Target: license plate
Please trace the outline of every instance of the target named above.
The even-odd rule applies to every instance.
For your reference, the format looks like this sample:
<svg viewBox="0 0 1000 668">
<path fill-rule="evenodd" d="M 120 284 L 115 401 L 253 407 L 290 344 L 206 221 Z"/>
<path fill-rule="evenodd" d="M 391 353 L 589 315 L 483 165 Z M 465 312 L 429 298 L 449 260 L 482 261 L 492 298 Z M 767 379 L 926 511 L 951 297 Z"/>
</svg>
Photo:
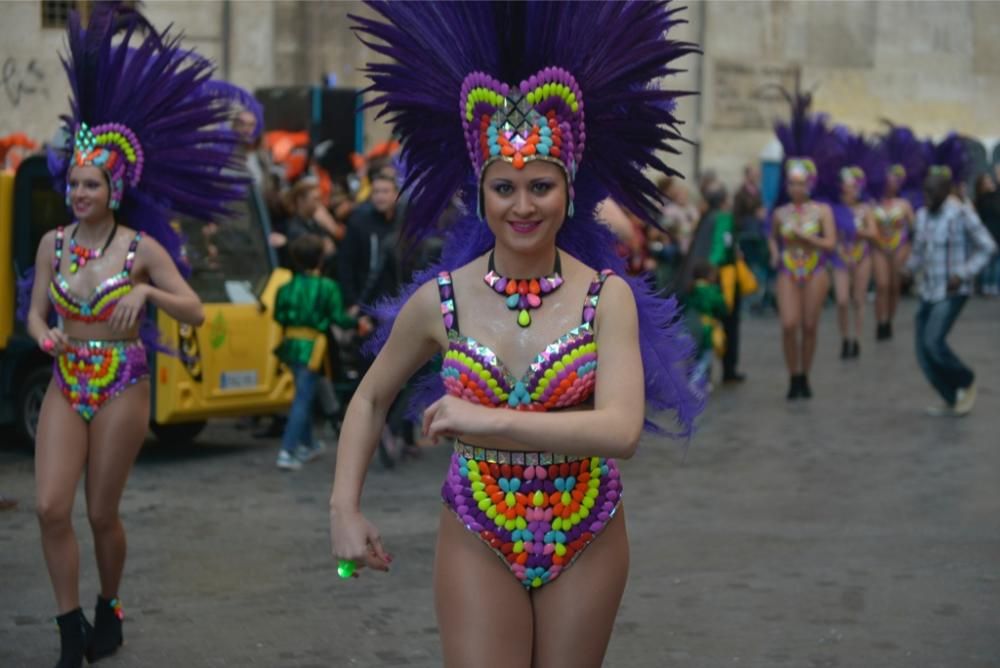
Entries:
<svg viewBox="0 0 1000 668">
<path fill-rule="evenodd" d="M 221 373 L 220 389 L 227 390 L 253 388 L 258 385 L 258 376 L 256 370 L 243 370 L 241 371 L 229 371 Z"/>
</svg>

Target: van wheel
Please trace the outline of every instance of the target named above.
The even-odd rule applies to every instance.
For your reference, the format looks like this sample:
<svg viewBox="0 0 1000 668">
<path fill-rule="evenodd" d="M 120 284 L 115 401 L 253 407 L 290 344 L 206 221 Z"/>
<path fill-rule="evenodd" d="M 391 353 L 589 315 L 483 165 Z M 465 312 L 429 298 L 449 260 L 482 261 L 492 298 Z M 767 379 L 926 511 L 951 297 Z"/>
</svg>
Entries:
<svg viewBox="0 0 1000 668">
<path fill-rule="evenodd" d="M 18 436 L 34 447 L 42 403 L 52 376 L 51 366 L 44 365 L 31 370 L 22 380 L 17 395 L 17 420 L 16 425 Z"/>
<path fill-rule="evenodd" d="M 158 440 L 166 444 L 189 444 L 195 440 L 205 427 L 207 423 L 204 420 L 199 422 L 193 422 L 169 424 L 152 423 L 151 428 Z"/>
</svg>

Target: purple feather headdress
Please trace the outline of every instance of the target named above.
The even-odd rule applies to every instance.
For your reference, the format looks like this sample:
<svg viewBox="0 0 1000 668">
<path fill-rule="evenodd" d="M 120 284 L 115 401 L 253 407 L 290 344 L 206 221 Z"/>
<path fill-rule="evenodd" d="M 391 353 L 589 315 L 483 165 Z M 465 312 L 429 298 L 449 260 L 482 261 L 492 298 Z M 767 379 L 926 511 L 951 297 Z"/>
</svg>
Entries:
<svg viewBox="0 0 1000 668">
<path fill-rule="evenodd" d="M 158 31 L 137 11 L 119 2 L 100 2 L 95 4 L 86 29 L 82 27 L 78 13 L 71 12 L 68 28 L 68 53 L 62 60 L 71 87 L 70 114 L 62 117 L 67 144 L 49 148 L 47 164 L 57 191 L 65 194 L 68 171 L 72 164 L 93 164 L 106 170 L 111 188 L 111 205 L 127 224 L 157 240 L 169 253 L 183 274 L 190 272 L 182 251 L 182 241 L 169 222 L 176 213 L 206 222 L 227 216 L 229 203 L 243 199 L 248 178 L 241 176 L 234 152 L 240 138 L 226 127 L 233 101 L 249 106 L 244 92 L 229 84 L 209 79 L 215 69 L 209 60 L 180 47 L 180 38 Z M 34 275 L 33 267 L 18 279 L 18 318 L 26 318 Z M 153 350 L 165 350 L 147 323 L 140 334 Z"/>
<path fill-rule="evenodd" d="M 929 158 L 929 169 L 935 169 L 942 170 L 946 167 L 953 184 L 959 184 L 968 180 L 972 167 L 969 155 L 961 136 L 953 132 L 940 142 L 936 143 L 928 142 Z"/>
<path fill-rule="evenodd" d="M 887 171 L 869 174 L 870 190 L 878 197 L 884 196 L 889 172 L 894 172 L 897 178 L 902 180 L 898 195 L 909 200 L 915 211 L 921 206 L 923 200 L 922 191 L 923 180 L 927 172 L 929 156 L 922 143 L 908 127 L 895 125 L 887 121 L 889 129 L 879 140 L 879 148 L 887 164 Z"/>
<path fill-rule="evenodd" d="M 656 87 L 653 82 L 679 71 L 673 64 L 680 57 L 697 51 L 695 45 L 666 38 L 668 31 L 682 21 L 666 2 L 548 3 L 542 2 L 369 2 L 382 19 L 353 17 L 360 40 L 388 60 L 368 65 L 373 100 L 403 142 L 401 156 L 408 167 L 404 187 L 408 202 L 405 237 L 413 242 L 435 232 L 438 219 L 457 192 L 461 194 L 467 214 L 449 229 L 439 263 L 420 273 L 402 295 L 374 307 L 381 326 L 370 347 L 376 350 L 384 343 L 395 315 L 417 287 L 443 270 L 454 270 L 489 250 L 495 241 L 485 222 L 477 215 L 478 177 L 493 150 L 502 152 L 504 143 L 485 127 L 517 107 L 519 94 L 547 120 L 554 116 L 562 138 L 561 155 L 543 154 L 560 159 L 574 194 L 573 206 L 557 238 L 558 247 L 594 268 L 610 268 L 625 277 L 624 261 L 616 255 L 613 235 L 594 218 L 598 203 L 609 196 L 650 224 L 657 224 L 658 191 L 642 172 L 647 169 L 677 174 L 657 156 L 657 152 L 678 153 L 671 143 L 681 139 L 673 103 L 682 92 Z M 688 435 L 703 403 L 689 388 L 686 369 L 691 350 L 675 300 L 658 297 L 642 278 L 628 278 L 638 305 L 647 401 L 653 409 L 674 410 L 683 435 Z M 530 142 L 532 124 L 518 125 L 515 120 L 495 130 L 516 149 L 507 157 L 538 155 L 520 150 Z M 444 392 L 438 377 L 427 377 L 412 407 L 417 411 Z M 649 420 L 646 427 L 661 431 Z"/>
<path fill-rule="evenodd" d="M 839 170 L 843 163 L 844 144 L 831 129 L 826 115 L 809 112 L 812 101 L 811 94 L 798 91 L 794 94 L 782 90 L 790 106 L 790 117 L 788 121 L 780 121 L 775 124 L 775 132 L 784 150 L 784 162 L 782 168 L 777 205 L 785 204 L 788 200 L 785 184 L 788 162 L 798 160 L 809 160 L 815 170 L 815 180 L 811 194 L 814 199 L 826 202 L 836 202 L 839 197 Z"/>
<path fill-rule="evenodd" d="M 845 126 L 839 125 L 833 129 L 833 134 L 840 146 L 840 164 L 837 170 L 840 184 L 850 180 L 855 185 L 858 201 L 864 202 L 875 198 L 871 185 L 870 175 L 887 173 L 888 166 L 879 147 L 871 142 L 860 133 L 853 132 Z M 850 240 L 856 239 L 857 231 L 854 212 L 842 202 L 839 196 L 831 205 L 838 235 Z"/>
<path fill-rule="evenodd" d="M 70 162 L 106 167 L 113 191 L 119 186 L 113 180 L 124 175 L 118 209 L 128 223 L 159 241 L 183 269 L 180 239 L 168 222 L 173 213 L 207 221 L 228 215 L 228 204 L 244 197 L 246 179 L 238 175 L 234 152 L 240 138 L 226 127 L 230 108 L 211 79 L 212 63 L 180 47 L 180 38 L 156 32 L 139 13 L 115 3 L 99 3 L 93 10 L 87 28 L 82 27 L 79 16 L 72 12 L 68 27 L 68 54 L 62 60 L 71 88 L 71 114 L 61 117 L 69 143 L 49 151 L 49 166 L 58 190 L 63 193 Z M 129 163 L 123 175 L 105 166 L 116 157 L 116 164 Z M 88 149 L 94 149 L 97 155 L 89 160 Z"/>
</svg>

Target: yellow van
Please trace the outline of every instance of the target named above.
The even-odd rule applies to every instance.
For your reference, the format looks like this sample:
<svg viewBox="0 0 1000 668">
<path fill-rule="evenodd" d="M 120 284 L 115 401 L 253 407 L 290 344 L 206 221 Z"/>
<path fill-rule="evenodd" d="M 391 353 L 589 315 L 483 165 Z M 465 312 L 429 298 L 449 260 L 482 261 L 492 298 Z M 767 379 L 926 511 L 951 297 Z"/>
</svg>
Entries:
<svg viewBox="0 0 1000 668">
<path fill-rule="evenodd" d="M 206 323 L 198 329 L 182 325 L 160 311 L 152 313 L 165 346 L 181 355 L 150 352 L 152 390 L 151 427 L 162 441 L 193 440 L 209 418 L 273 413 L 287 409 L 295 391 L 291 374 L 281 368 L 272 352 L 282 334 L 271 315 L 277 288 L 290 279 L 290 272 L 278 267 L 276 255 L 267 242 L 271 224 L 259 193 L 252 189 L 234 218 L 208 225 L 198 221 L 179 220 L 174 223 L 185 240 L 185 253 L 192 270 L 189 282 L 204 302 Z M 40 351 L 15 316 L 16 278 L 32 267 L 40 238 L 49 230 L 71 222 L 61 197 L 54 191 L 44 155 L 27 157 L 15 172 L 0 172 L 0 389 L 0 424 L 14 424 L 20 434 L 33 442 L 41 401 L 51 376 L 51 358 Z"/>
</svg>

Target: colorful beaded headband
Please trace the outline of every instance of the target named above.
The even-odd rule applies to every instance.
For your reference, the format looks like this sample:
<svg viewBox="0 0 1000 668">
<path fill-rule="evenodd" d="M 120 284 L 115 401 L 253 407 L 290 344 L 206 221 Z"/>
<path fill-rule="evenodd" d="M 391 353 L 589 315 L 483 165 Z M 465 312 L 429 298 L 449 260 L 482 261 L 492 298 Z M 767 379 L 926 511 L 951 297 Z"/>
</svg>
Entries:
<svg viewBox="0 0 1000 668">
<path fill-rule="evenodd" d="M 817 178 L 817 170 L 814 162 L 808 158 L 788 158 L 785 169 L 787 178 L 800 178 L 806 181 L 808 187 L 811 188 L 815 185 Z"/>
<path fill-rule="evenodd" d="M 110 188 L 110 197 L 109 208 L 116 210 L 120 207 L 126 186 L 135 187 L 141 180 L 144 163 L 144 157 L 141 145 L 133 132 L 126 126 L 116 123 L 101 124 L 91 129 L 85 122 L 81 124 L 74 136 L 74 150 L 71 166 L 83 166 L 90 165 L 100 167 L 108 176 Z M 67 185 L 66 199 L 69 206 L 69 186 Z"/>
<path fill-rule="evenodd" d="M 847 184 L 851 184 L 855 186 L 859 192 L 864 189 L 866 182 L 866 177 L 864 172 L 860 167 L 852 165 L 845 167 L 840 170 L 840 178 L 842 183 Z"/>
<path fill-rule="evenodd" d="M 584 106 L 580 89 L 574 77 L 562 68 L 548 66 L 515 86 L 505 84 L 482 72 L 473 72 L 466 77 L 461 87 L 460 106 L 467 149 L 480 183 L 487 167 L 495 161 L 503 160 L 522 170 L 529 161 L 541 160 L 558 164 L 566 174 L 570 202 L 568 215 L 573 216 L 573 182 L 584 152 L 586 137 L 584 126 Z M 483 215 L 481 202 L 478 214 Z"/>
<path fill-rule="evenodd" d="M 901 164 L 897 163 L 890 166 L 888 173 L 902 181 L 906 179 L 907 173 L 905 167 Z"/>
</svg>

